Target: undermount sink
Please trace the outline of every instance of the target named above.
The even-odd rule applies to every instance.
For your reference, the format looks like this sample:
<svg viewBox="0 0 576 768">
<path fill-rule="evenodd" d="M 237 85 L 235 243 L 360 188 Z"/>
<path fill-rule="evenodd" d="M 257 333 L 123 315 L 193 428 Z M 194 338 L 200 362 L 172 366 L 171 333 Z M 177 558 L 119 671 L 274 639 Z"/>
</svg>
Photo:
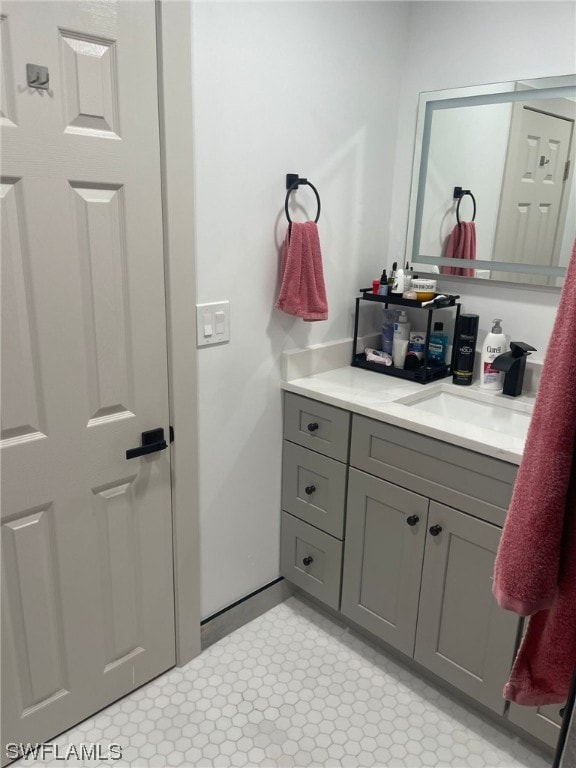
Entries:
<svg viewBox="0 0 576 768">
<path fill-rule="evenodd" d="M 413 395 L 397 400 L 398 404 L 446 418 L 514 437 L 525 438 L 527 433 L 532 413 L 531 403 L 504 400 L 502 395 L 476 390 L 458 390 L 452 385 L 443 384 L 433 390 Z"/>
</svg>

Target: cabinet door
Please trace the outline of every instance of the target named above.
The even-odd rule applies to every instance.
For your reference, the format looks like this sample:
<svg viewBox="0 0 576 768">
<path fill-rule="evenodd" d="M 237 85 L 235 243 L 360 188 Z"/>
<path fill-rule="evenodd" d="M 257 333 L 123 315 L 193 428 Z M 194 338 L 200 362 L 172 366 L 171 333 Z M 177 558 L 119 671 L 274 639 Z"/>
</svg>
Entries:
<svg viewBox="0 0 576 768">
<path fill-rule="evenodd" d="M 556 704 L 537 707 L 522 706 L 511 703 L 508 712 L 508 719 L 532 735 L 554 748 L 558 741 L 562 720 L 561 712 L 565 704 Z M 526 617 L 523 621 L 523 630 L 527 629 L 529 621 Z"/>
<path fill-rule="evenodd" d="M 491 592 L 494 561 L 501 533 L 499 528 L 440 504 L 431 501 L 428 522 L 416 645 L 415 659 L 442 678 L 499 714 L 503 714 L 505 705 L 502 691 L 512 664 L 519 628 L 519 617 L 499 608 Z"/>
<path fill-rule="evenodd" d="M 508 719 L 532 735 L 554 748 L 558 741 L 562 720 L 560 713 L 563 706 L 562 704 L 549 705 L 540 707 L 529 707 L 517 705 L 512 702 L 508 714 Z"/>
<path fill-rule="evenodd" d="M 428 499 L 351 468 L 349 475 L 347 515 L 341 611 L 352 620 L 408 655 L 413 656 L 422 561 L 426 531 Z"/>
</svg>

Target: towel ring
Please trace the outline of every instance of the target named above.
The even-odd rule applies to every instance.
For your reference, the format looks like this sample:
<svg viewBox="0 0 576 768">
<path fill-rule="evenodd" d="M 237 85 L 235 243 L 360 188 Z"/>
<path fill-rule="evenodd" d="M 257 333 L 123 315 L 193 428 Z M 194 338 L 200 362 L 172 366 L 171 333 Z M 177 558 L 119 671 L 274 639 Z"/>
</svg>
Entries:
<svg viewBox="0 0 576 768">
<path fill-rule="evenodd" d="M 476 202 L 474 196 L 470 190 L 462 190 L 461 194 L 459 195 L 458 202 L 456 210 L 456 216 L 458 224 L 462 223 L 461 222 L 459 212 L 460 204 L 463 197 L 467 195 L 472 198 L 473 206 L 473 213 L 471 221 L 474 223 L 476 215 Z"/>
<path fill-rule="evenodd" d="M 318 209 L 316 217 L 314 220 L 316 224 L 319 219 L 321 208 L 321 206 L 319 194 L 313 184 L 306 179 L 298 178 L 288 187 L 285 202 L 285 212 L 288 223 L 293 224 L 289 214 L 288 204 L 291 192 L 297 189 L 300 184 L 305 184 L 311 187 L 316 197 Z"/>
</svg>

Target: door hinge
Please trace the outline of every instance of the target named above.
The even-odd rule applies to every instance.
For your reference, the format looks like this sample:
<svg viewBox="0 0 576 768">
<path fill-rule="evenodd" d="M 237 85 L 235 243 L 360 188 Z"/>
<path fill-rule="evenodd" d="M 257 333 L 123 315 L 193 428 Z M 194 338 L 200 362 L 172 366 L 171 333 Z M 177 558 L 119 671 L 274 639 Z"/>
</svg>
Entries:
<svg viewBox="0 0 576 768">
<path fill-rule="evenodd" d="M 570 160 L 567 160 L 565 164 L 564 175 L 563 180 L 564 182 L 568 179 L 570 170 L 570 166 L 571 162 Z"/>
<path fill-rule="evenodd" d="M 169 442 L 172 443 L 174 442 L 174 428 L 171 424 L 169 427 Z"/>
</svg>

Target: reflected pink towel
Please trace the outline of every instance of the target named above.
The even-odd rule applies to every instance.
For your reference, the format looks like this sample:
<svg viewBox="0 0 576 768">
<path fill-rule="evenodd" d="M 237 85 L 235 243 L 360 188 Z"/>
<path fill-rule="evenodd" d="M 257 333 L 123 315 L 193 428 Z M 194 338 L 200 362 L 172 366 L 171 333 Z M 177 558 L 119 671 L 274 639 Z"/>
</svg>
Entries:
<svg viewBox="0 0 576 768">
<path fill-rule="evenodd" d="M 545 359 L 539 388 L 524 450 L 495 564 L 493 591 L 501 607 L 531 618 L 503 696 L 518 703 L 532 706 L 565 702 L 576 662 L 576 345 L 576 240 Z"/>
<path fill-rule="evenodd" d="M 454 258 L 472 260 L 476 260 L 476 234 L 474 221 L 457 223 L 448 238 L 444 255 L 445 258 Z M 451 266 L 441 268 L 441 274 L 456 275 L 474 277 L 475 273 L 474 269 L 462 268 Z"/>
<path fill-rule="evenodd" d="M 292 223 L 286 235 L 282 250 L 281 263 L 281 286 L 279 295 L 275 306 L 288 314 L 303 318 L 306 321 L 326 320 L 329 315 L 324 282 L 321 251 L 317 226 L 315 222 L 309 221 L 304 223 Z"/>
</svg>

